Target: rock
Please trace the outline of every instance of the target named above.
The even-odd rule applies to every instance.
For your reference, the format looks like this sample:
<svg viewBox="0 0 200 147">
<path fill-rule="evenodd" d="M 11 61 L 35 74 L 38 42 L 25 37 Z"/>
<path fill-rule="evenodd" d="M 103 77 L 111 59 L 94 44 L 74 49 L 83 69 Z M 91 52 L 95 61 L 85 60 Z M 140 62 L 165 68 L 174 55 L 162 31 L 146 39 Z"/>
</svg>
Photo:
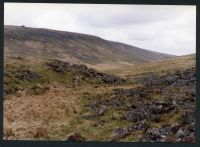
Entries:
<svg viewBox="0 0 200 147">
<path fill-rule="evenodd" d="M 176 138 L 177 137 L 173 137 L 172 138 L 173 134 L 171 130 L 170 125 L 166 125 L 168 124 L 164 125 L 158 128 L 156 127 L 148 128 L 141 138 L 141 142 L 143 140 L 147 141 L 151 142 L 149 141 L 164 142 L 175 142 L 171 140 L 175 140 Z"/>
<path fill-rule="evenodd" d="M 171 130 L 171 126 L 166 124 L 166 125 L 161 126 L 159 130 L 161 134 L 162 139 L 164 136 L 164 139 L 167 139 L 167 137 L 172 135 L 173 133 Z"/>
<path fill-rule="evenodd" d="M 99 94 L 94 96 L 90 96 L 89 102 L 88 106 L 98 115 L 104 115 L 105 111 L 102 107 L 104 105 L 108 108 L 116 110 L 116 112 L 111 116 L 112 120 L 118 120 L 123 119 L 132 122 L 132 126 L 127 128 L 120 128 L 113 130 L 111 137 L 111 141 L 117 141 L 128 135 L 133 131 L 140 131 L 144 133 L 140 136 L 140 141 L 146 141 L 150 142 L 154 141 L 159 142 L 194 142 L 194 138 L 190 135 L 195 133 L 195 116 L 194 118 L 195 110 L 195 89 L 196 89 L 194 81 L 189 81 L 193 78 L 187 77 L 186 79 L 186 75 L 193 77 L 194 75 L 189 72 L 184 70 L 173 73 L 169 73 L 161 77 L 156 77 L 150 78 L 148 82 L 143 81 L 144 83 L 143 85 L 133 88 L 128 89 L 124 88 L 118 88 L 114 89 L 110 92 Z M 91 72 L 90 75 L 92 77 L 98 76 L 100 80 L 104 74 L 93 74 L 96 72 Z M 159 127 L 152 127 L 147 124 L 158 123 Z M 115 80 L 109 77 L 106 77 L 111 84 Z M 177 124 L 172 125 L 170 124 L 176 120 Z M 118 110 L 124 114 L 117 115 Z M 181 73 L 186 74 L 182 78 Z M 179 113 L 183 113 L 181 117 L 179 117 Z M 161 126 L 159 124 L 165 124 Z M 166 124 L 165 123 L 169 122 L 169 124 Z M 169 118 L 169 120 L 165 121 Z"/>
<path fill-rule="evenodd" d="M 182 140 L 182 142 L 189 143 L 195 143 L 195 137 L 194 133 L 189 134 L 191 135 L 185 136 Z"/>
<path fill-rule="evenodd" d="M 153 106 L 155 107 L 151 109 L 151 112 L 154 114 L 161 114 L 165 112 L 164 110 L 165 110 L 163 106 L 164 105 L 155 105 L 157 106 Z"/>
<path fill-rule="evenodd" d="M 100 127 L 101 127 L 105 124 L 105 120 L 100 120 L 98 124 L 99 126 Z"/>
<path fill-rule="evenodd" d="M 139 137 L 140 142 L 151 142 L 151 140 L 148 135 L 144 134 Z"/>
<path fill-rule="evenodd" d="M 117 83 L 121 83 L 123 80 L 120 78 L 116 76 L 106 74 L 105 73 L 102 77 L 103 82 L 106 83 L 111 83 L 112 84 Z"/>
<path fill-rule="evenodd" d="M 85 141 L 86 139 L 84 137 L 77 133 L 71 133 L 67 136 L 66 141 Z"/>
<path fill-rule="evenodd" d="M 125 137 L 130 134 L 130 133 L 127 128 L 119 128 L 115 129 L 112 133 L 110 142 L 111 141 L 116 141 Z"/>
<path fill-rule="evenodd" d="M 177 107 L 169 102 L 155 102 L 155 104 L 150 107 L 150 111 L 154 114 L 156 115 L 159 114 L 168 113 L 176 108 Z"/>
<path fill-rule="evenodd" d="M 142 120 L 144 121 L 138 123 L 133 126 L 132 127 L 133 130 L 140 130 L 144 131 L 148 129 L 149 127 L 149 122 L 146 121 L 146 120 Z"/>
<path fill-rule="evenodd" d="M 176 133 L 176 137 L 179 138 L 180 138 L 184 136 L 184 132 L 181 127 Z"/>
<path fill-rule="evenodd" d="M 97 83 L 115 84 L 120 83 L 125 81 L 125 80 L 117 76 L 105 73 L 101 73 L 96 71 L 96 70 L 92 68 L 88 68 L 87 66 L 83 65 L 76 64 L 70 65 L 69 63 L 57 60 L 55 60 L 50 63 L 45 64 L 52 70 L 58 73 L 64 74 L 66 72 L 71 70 L 76 72 L 77 76 L 81 76 L 83 80 L 95 81 Z"/>
<path fill-rule="evenodd" d="M 161 134 L 158 128 L 149 128 L 148 130 L 147 128 L 147 133 L 152 140 L 156 141 L 156 140 L 161 138 Z"/>
<path fill-rule="evenodd" d="M 195 132 L 195 123 L 194 122 L 190 124 L 185 127 L 187 129 L 191 132 Z"/>
<path fill-rule="evenodd" d="M 112 101 L 111 102 L 112 106 L 114 107 L 118 107 L 122 106 L 122 102 L 118 99 L 117 98 Z"/>
<path fill-rule="evenodd" d="M 24 93 L 20 90 L 19 90 L 14 94 L 18 97 L 21 97 L 23 94 Z"/>
<path fill-rule="evenodd" d="M 191 112 L 185 111 L 183 115 L 182 116 L 183 120 L 183 124 L 190 124 L 195 121 L 195 117 L 193 113 Z"/>
<path fill-rule="evenodd" d="M 101 116 L 103 116 L 107 110 L 107 108 L 108 107 L 104 106 L 98 111 L 98 115 Z"/>
<path fill-rule="evenodd" d="M 182 127 L 180 125 L 176 124 L 175 125 L 171 125 L 171 130 L 174 134 L 175 133 Z"/>
<path fill-rule="evenodd" d="M 89 112 L 85 113 L 83 116 L 82 114 L 82 118 L 87 119 L 92 119 L 96 116 L 95 115 Z"/>
<path fill-rule="evenodd" d="M 24 81 L 31 81 L 39 79 L 41 76 L 35 72 L 33 72 L 28 69 L 22 69 L 24 68 L 20 69 L 21 70 L 17 71 L 16 78 L 17 78 Z"/>
<path fill-rule="evenodd" d="M 140 121 L 145 119 L 145 117 L 144 113 L 139 111 L 133 110 L 132 111 L 128 111 L 128 112 L 124 114 L 123 118 L 129 121 L 134 122 Z"/>
<path fill-rule="evenodd" d="M 49 68 L 58 73 L 63 74 L 70 68 L 70 64 L 69 63 L 57 60 L 55 60 L 50 63 L 45 64 L 49 67 Z"/>
<path fill-rule="evenodd" d="M 150 115 L 151 117 L 149 119 L 157 123 L 161 122 L 162 120 L 161 119 L 161 115 L 157 114 L 155 115 Z"/>
<path fill-rule="evenodd" d="M 166 81 L 167 85 L 173 84 L 176 80 L 178 78 L 174 76 L 169 76 L 164 79 Z"/>
</svg>

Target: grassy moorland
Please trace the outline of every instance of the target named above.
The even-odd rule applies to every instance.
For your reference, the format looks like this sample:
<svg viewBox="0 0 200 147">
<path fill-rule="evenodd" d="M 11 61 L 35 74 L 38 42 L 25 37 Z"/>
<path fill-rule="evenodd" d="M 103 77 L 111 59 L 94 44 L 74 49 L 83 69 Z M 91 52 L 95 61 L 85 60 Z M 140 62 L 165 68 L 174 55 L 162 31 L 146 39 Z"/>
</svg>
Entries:
<svg viewBox="0 0 200 147">
<path fill-rule="evenodd" d="M 75 64 L 71 64 L 59 60 L 31 57 L 30 58 L 5 56 L 4 75 L 4 139 L 13 140 L 60 140 L 89 141 L 139 141 L 143 142 L 147 141 L 178 142 L 194 142 L 195 131 L 194 126 L 195 100 L 196 89 L 195 85 L 196 81 L 196 76 L 195 59 L 194 55 L 190 55 L 163 61 L 133 65 L 109 70 L 103 67 L 95 69 L 89 68 L 83 65 Z"/>
</svg>

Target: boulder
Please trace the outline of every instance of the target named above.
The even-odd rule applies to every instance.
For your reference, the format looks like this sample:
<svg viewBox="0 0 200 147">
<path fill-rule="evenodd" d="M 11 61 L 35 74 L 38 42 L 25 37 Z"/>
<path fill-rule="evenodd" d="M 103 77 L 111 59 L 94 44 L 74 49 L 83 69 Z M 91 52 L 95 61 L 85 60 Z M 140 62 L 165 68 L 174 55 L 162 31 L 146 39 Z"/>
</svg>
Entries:
<svg viewBox="0 0 200 147">
<path fill-rule="evenodd" d="M 111 135 L 111 140 L 109 141 L 116 141 L 125 137 L 130 134 L 130 131 L 126 128 L 118 128 L 114 130 L 113 131 Z"/>
<path fill-rule="evenodd" d="M 161 134 L 158 128 L 149 128 L 148 130 L 147 128 L 147 133 L 152 140 L 155 141 L 161 138 Z"/>
<path fill-rule="evenodd" d="M 136 110 L 132 110 L 127 112 L 123 115 L 123 118 L 128 121 L 135 122 L 137 122 L 145 119 L 145 117 L 144 113 Z"/>
</svg>

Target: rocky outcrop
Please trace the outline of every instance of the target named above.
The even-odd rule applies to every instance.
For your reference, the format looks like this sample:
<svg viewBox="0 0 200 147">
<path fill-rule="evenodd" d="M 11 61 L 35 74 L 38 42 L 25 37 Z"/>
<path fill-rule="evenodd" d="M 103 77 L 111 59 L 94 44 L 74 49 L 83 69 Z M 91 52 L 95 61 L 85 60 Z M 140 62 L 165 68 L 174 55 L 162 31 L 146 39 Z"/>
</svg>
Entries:
<svg viewBox="0 0 200 147">
<path fill-rule="evenodd" d="M 96 82 L 97 83 L 115 84 L 119 84 L 125 82 L 125 80 L 117 76 L 105 73 L 102 73 L 95 70 L 96 69 L 89 68 L 86 66 L 85 65 L 73 64 L 72 65 L 66 62 L 61 61 L 57 60 L 55 60 L 51 62 L 46 64 L 50 69 L 58 73 L 63 74 L 67 72 L 74 72 L 74 75 L 78 76 L 82 79 L 91 80 Z"/>
<path fill-rule="evenodd" d="M 31 81 L 39 79 L 41 76 L 37 73 L 30 70 L 30 69 L 23 68 L 19 70 L 18 70 L 16 74 L 16 78 L 17 78 L 24 81 Z"/>
<path fill-rule="evenodd" d="M 142 86 L 134 88 L 128 89 L 118 88 L 120 89 L 115 89 L 111 92 L 94 96 L 90 96 L 88 107 L 90 107 L 92 111 L 98 114 L 99 110 L 101 110 L 102 106 L 107 108 L 108 112 L 110 108 L 122 112 L 118 119 L 125 120 L 134 124 L 132 127 L 125 128 L 118 128 L 114 130 L 111 136 L 111 141 L 116 141 L 121 139 L 128 135 L 133 131 L 138 130 L 143 131 L 143 135 L 139 139 L 140 141 L 145 142 L 166 142 L 164 141 L 173 142 L 194 142 L 195 140 L 194 133 L 195 135 L 195 116 L 194 118 L 195 110 L 196 82 L 196 69 L 194 68 L 181 71 L 177 71 L 173 73 L 169 73 L 161 77 L 150 78 L 150 81 L 147 80 Z M 177 117 L 177 120 L 172 124 L 162 121 L 166 121 L 163 115 L 167 116 L 172 115 L 173 117 Z M 152 123 L 165 124 L 159 127 L 154 127 L 147 125 Z M 98 115 L 101 117 L 104 115 Z M 172 139 L 171 136 L 175 136 Z"/>
</svg>

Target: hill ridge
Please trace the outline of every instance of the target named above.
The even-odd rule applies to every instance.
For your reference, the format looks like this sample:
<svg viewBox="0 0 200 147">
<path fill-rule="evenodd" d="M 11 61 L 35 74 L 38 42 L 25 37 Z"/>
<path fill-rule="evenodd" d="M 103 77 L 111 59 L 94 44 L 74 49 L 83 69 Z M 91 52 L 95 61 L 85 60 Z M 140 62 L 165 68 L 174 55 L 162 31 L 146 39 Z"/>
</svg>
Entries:
<svg viewBox="0 0 200 147">
<path fill-rule="evenodd" d="M 143 63 L 151 61 L 155 61 L 167 59 L 174 57 L 175 56 L 147 50 L 123 43 L 108 40 L 92 35 L 73 32 L 62 31 L 40 28 L 35 28 L 19 26 L 5 25 L 4 30 L 5 54 L 8 55 L 43 56 L 44 53 L 45 57 L 56 58 L 67 61 L 86 63 L 114 63 L 114 62 L 118 63 L 122 62 L 133 63 Z"/>
</svg>

